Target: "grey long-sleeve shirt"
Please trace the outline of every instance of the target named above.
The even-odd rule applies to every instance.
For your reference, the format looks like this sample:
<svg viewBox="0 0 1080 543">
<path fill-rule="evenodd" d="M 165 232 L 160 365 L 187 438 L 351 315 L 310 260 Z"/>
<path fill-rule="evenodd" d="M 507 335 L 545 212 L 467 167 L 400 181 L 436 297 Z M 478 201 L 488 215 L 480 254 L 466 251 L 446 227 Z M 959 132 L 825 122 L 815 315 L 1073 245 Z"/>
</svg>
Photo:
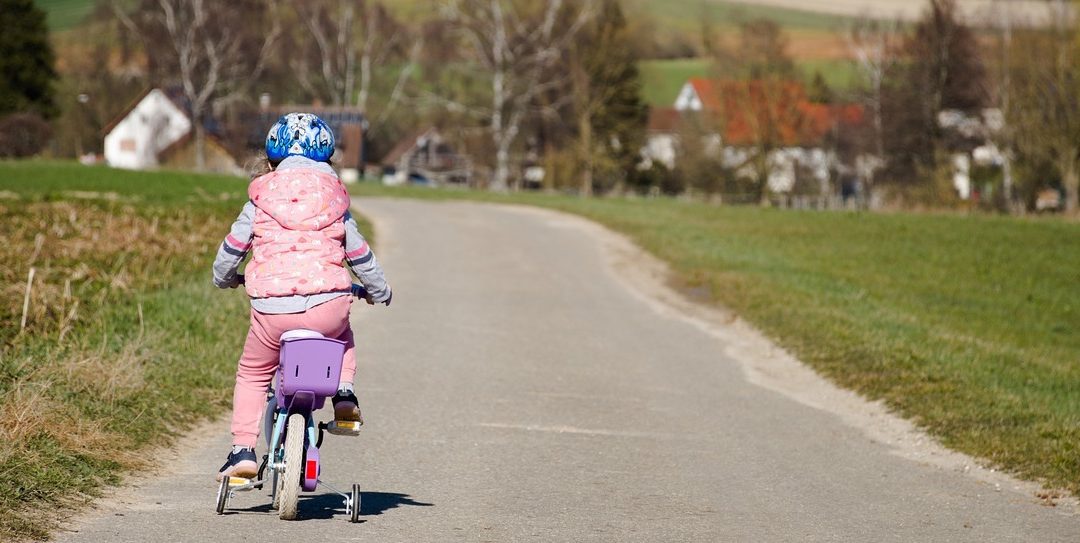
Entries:
<svg viewBox="0 0 1080 543">
<path fill-rule="evenodd" d="M 231 288 L 238 285 L 237 270 L 250 250 L 253 239 L 253 226 L 256 208 L 250 200 L 244 207 L 219 249 L 213 265 L 213 283 L 220 288 Z M 377 304 L 390 298 L 391 292 L 378 262 L 350 213 L 344 215 L 346 263 Z M 349 290 L 316 294 L 259 298 L 251 298 L 251 306 L 257 311 L 268 314 L 298 313 L 335 298 L 350 295 Z M 288 157 L 278 166 L 278 170 L 293 168 L 310 168 L 333 172 L 329 165 L 297 157 Z"/>
</svg>

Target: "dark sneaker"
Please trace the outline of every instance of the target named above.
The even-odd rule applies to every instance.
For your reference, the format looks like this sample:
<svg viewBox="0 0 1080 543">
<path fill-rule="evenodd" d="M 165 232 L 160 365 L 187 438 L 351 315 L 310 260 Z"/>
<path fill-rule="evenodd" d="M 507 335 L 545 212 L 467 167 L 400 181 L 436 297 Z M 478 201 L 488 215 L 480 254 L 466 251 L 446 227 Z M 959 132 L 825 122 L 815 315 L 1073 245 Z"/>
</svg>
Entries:
<svg viewBox="0 0 1080 543">
<path fill-rule="evenodd" d="M 258 473 L 258 461 L 254 449 L 250 448 L 245 448 L 237 452 L 230 452 L 226 462 L 219 471 L 216 478 L 219 482 L 224 476 L 238 477 L 252 479 L 256 477 Z"/>
<path fill-rule="evenodd" d="M 334 420 L 328 429 L 332 434 L 343 435 L 348 435 L 355 434 L 363 424 L 362 416 L 358 406 L 358 402 L 354 393 L 350 391 L 339 391 L 332 399 L 334 410 Z"/>
</svg>

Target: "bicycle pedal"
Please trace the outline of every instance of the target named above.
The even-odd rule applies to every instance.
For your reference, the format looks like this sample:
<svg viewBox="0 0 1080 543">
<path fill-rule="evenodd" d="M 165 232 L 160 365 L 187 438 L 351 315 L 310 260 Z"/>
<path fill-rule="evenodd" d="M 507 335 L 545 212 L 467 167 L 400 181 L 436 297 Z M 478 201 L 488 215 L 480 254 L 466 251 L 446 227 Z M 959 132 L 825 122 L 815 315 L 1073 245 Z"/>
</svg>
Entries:
<svg viewBox="0 0 1080 543">
<path fill-rule="evenodd" d="M 250 484 L 253 480 L 247 478 L 230 476 L 229 479 L 229 486 L 230 488 L 242 486 Z"/>
<path fill-rule="evenodd" d="M 327 426 L 327 431 L 334 435 L 339 435 L 352 436 L 359 435 L 360 428 L 363 424 L 359 421 L 332 421 Z"/>
</svg>

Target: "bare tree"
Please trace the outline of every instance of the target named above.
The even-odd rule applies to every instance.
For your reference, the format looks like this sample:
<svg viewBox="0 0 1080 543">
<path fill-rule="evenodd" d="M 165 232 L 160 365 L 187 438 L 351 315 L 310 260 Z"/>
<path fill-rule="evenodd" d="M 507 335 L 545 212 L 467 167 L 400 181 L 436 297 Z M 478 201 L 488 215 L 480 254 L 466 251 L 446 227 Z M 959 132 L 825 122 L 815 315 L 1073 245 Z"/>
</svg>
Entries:
<svg viewBox="0 0 1080 543">
<path fill-rule="evenodd" d="M 195 137 L 196 169 L 205 169 L 205 119 L 212 105 L 232 101 L 247 93 L 251 84 L 262 74 L 271 51 L 281 32 L 275 1 L 241 0 L 222 2 L 199 0 L 144 0 L 133 16 L 129 17 L 121 7 L 114 5 L 115 10 L 127 28 L 141 38 L 154 71 L 163 79 L 174 79 L 180 84 L 190 109 Z"/>
<path fill-rule="evenodd" d="M 593 0 L 584 0 L 564 5 L 563 0 L 546 0 L 542 3 L 518 2 L 503 0 L 449 0 L 444 9 L 468 48 L 470 59 L 480 67 L 491 93 L 489 105 L 476 107 L 452 102 L 445 97 L 433 96 L 451 108 L 485 116 L 495 153 L 495 166 L 490 188 L 497 190 L 508 190 L 510 177 L 510 154 L 532 105 L 537 97 L 548 90 L 565 84 L 564 73 L 548 79 L 543 78 L 561 57 L 571 39 L 591 16 Z M 568 19 L 566 24 L 555 24 Z"/>
<path fill-rule="evenodd" d="M 293 4 L 303 26 L 298 35 L 292 38 L 300 41 L 295 48 L 300 53 L 290 59 L 290 65 L 298 75 L 297 80 L 308 93 L 336 105 L 353 105 L 364 111 L 368 111 L 376 72 L 395 57 L 407 56 L 407 61 L 398 72 L 394 88 L 372 127 L 374 131 L 401 99 L 404 85 L 413 72 L 423 41 L 418 39 L 408 46 L 409 36 L 406 28 L 395 20 L 381 3 L 364 0 L 316 0 Z"/>
<path fill-rule="evenodd" d="M 773 161 L 781 149 L 802 144 L 808 121 L 804 108 L 808 101 L 803 87 L 798 83 L 794 64 L 787 51 L 788 41 L 780 26 L 773 21 L 758 19 L 741 24 L 739 42 L 732 47 L 715 47 L 714 52 L 714 71 L 718 74 L 713 83 L 713 96 L 702 98 L 713 103 L 724 147 L 738 150 L 730 156 L 739 158 L 730 167 L 753 179 L 750 188 L 760 203 L 767 203 L 769 194 L 769 178 L 775 167 Z"/>
<path fill-rule="evenodd" d="M 1008 124 L 1015 135 L 1014 141 L 1023 158 L 1029 161 L 1052 165 L 1060 176 L 1065 192 L 1065 212 L 1075 215 L 1080 209 L 1080 79 L 1075 67 L 1080 55 L 1080 46 L 1077 42 L 1078 24 L 1077 17 L 1065 1 L 1053 2 L 1054 14 L 1051 24 L 1046 28 L 1018 32 L 1014 38 L 1015 47 L 1010 57 L 1010 104 L 1006 112 Z"/>
<path fill-rule="evenodd" d="M 885 23 L 881 21 L 863 17 L 856 21 L 847 37 L 849 49 L 854 57 L 859 72 L 867 86 L 864 101 L 871 118 L 872 149 L 878 160 L 884 160 L 886 155 L 884 139 L 883 106 L 884 87 L 886 78 L 898 61 L 897 50 L 903 37 L 898 23 Z M 872 172 L 867 172 L 871 176 L 866 180 L 869 186 L 873 184 Z"/>
<path fill-rule="evenodd" d="M 591 195 L 598 178 L 601 188 L 617 189 L 623 184 L 627 172 L 633 169 L 639 161 L 649 112 L 641 97 L 641 84 L 636 51 L 631 47 L 634 37 L 630 32 L 618 0 L 600 0 L 597 13 L 578 35 L 567 52 L 570 83 L 569 89 L 557 89 L 556 93 L 572 95 L 573 114 L 577 117 L 577 138 L 579 159 L 581 163 L 580 193 L 585 196 Z"/>
<path fill-rule="evenodd" d="M 928 173 L 939 167 L 941 152 L 971 146 L 973 141 L 956 140 L 939 124 L 939 114 L 946 110 L 954 110 L 969 115 L 979 115 L 990 102 L 987 73 L 982 57 L 983 51 L 974 29 L 965 23 L 955 0 L 930 0 L 920 19 L 915 23 L 899 51 L 901 60 L 895 77 L 890 77 L 884 88 L 883 111 L 884 132 L 890 136 L 884 142 L 888 157 L 887 169 L 896 180 L 925 183 L 936 178 Z"/>
</svg>

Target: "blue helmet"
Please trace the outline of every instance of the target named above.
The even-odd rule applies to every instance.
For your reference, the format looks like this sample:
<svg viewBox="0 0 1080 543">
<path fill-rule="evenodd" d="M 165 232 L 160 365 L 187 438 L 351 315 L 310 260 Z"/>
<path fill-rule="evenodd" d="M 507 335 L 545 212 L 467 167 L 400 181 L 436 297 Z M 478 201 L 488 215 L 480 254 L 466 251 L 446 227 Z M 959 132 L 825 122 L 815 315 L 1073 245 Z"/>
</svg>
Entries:
<svg viewBox="0 0 1080 543">
<path fill-rule="evenodd" d="M 276 163 L 289 156 L 302 156 L 320 162 L 328 162 L 335 150 L 335 139 L 332 131 L 326 123 L 316 115 L 308 113 L 290 113 L 283 116 L 270 128 L 266 141 L 266 156 L 271 162 Z"/>
</svg>

